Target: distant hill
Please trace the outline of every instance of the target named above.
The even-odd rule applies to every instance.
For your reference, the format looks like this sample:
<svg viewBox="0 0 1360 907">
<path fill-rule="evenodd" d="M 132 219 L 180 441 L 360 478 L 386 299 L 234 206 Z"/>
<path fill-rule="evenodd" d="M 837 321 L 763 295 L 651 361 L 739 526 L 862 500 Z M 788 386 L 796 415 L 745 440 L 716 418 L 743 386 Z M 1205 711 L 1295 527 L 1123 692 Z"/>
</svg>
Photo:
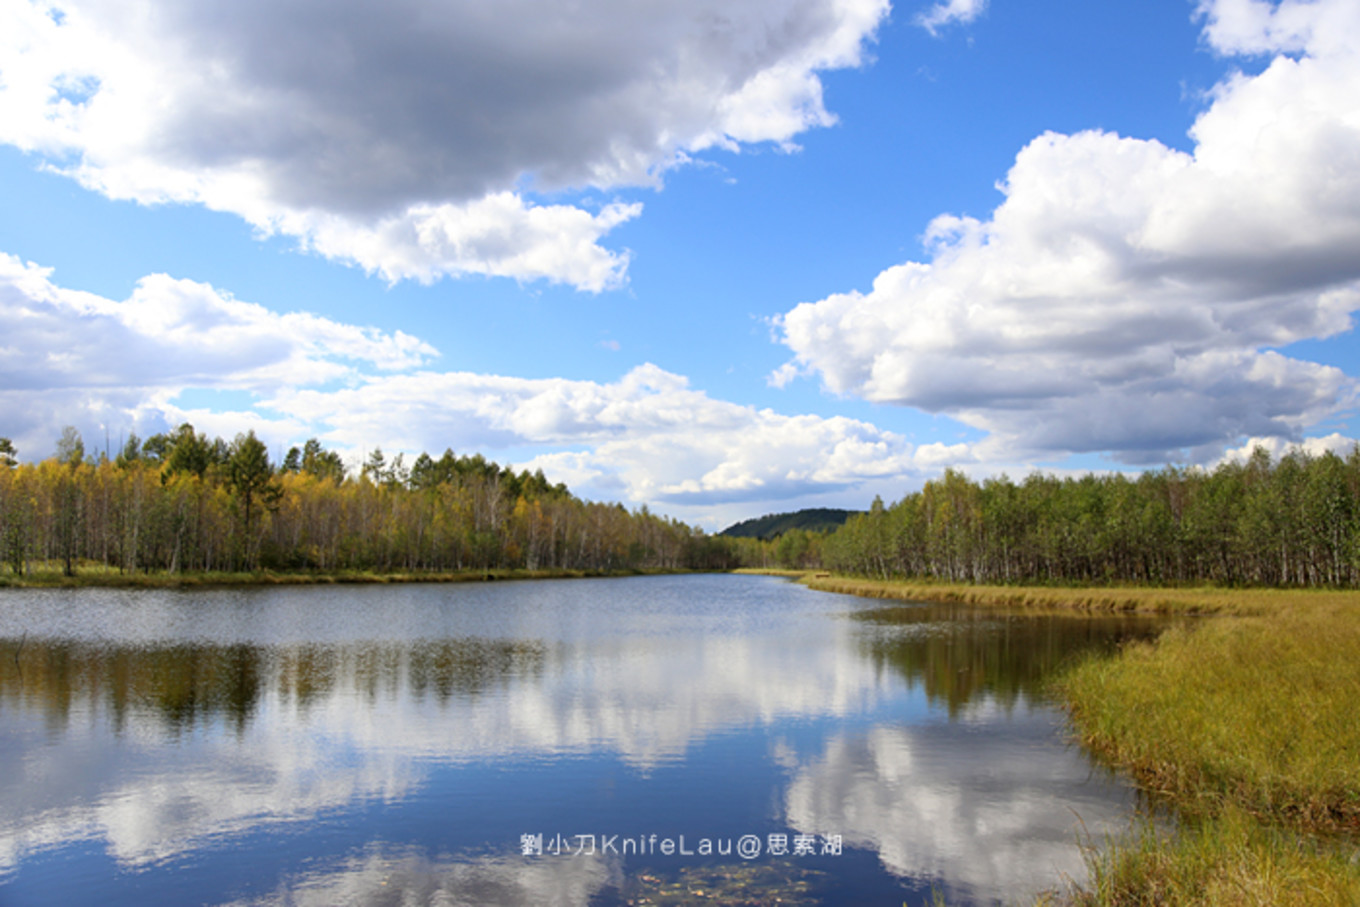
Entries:
<svg viewBox="0 0 1360 907">
<path fill-rule="evenodd" d="M 750 537 L 765 540 L 774 538 L 793 528 L 819 532 L 837 529 L 852 515 L 860 511 L 822 508 L 815 508 L 789 513 L 768 515 L 739 522 L 723 530 L 720 535 L 735 537 Z"/>
</svg>

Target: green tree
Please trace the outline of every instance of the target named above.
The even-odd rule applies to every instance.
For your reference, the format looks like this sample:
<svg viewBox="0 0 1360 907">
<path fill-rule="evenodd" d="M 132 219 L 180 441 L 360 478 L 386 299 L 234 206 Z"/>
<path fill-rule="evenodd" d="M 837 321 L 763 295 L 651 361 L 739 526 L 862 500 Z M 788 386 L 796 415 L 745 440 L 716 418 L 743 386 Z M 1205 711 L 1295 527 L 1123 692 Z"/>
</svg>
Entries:
<svg viewBox="0 0 1360 907">
<path fill-rule="evenodd" d="M 253 561 L 250 551 L 253 523 L 259 507 L 276 508 L 282 496 L 282 486 L 276 481 L 273 467 L 269 460 L 266 447 L 255 435 L 253 430 L 243 435 L 238 435 L 230 447 L 230 452 L 226 464 L 228 485 L 241 501 L 243 516 L 243 542 L 246 547 L 246 559 L 248 566 Z"/>
<path fill-rule="evenodd" d="M 301 455 L 300 470 L 319 479 L 330 479 L 339 484 L 345 480 L 345 467 L 339 454 L 333 451 L 324 450 L 317 438 L 311 438 L 304 445 Z"/>
<path fill-rule="evenodd" d="M 5 437 L 0 437 L 0 468 L 5 468 L 12 469 L 16 467 L 18 462 L 16 449 L 10 438 Z"/>
<path fill-rule="evenodd" d="M 55 499 L 57 507 L 56 518 L 56 532 L 59 552 L 63 562 L 63 571 L 66 576 L 73 576 L 79 538 L 83 499 L 77 487 L 76 472 L 84 461 L 85 450 L 80 434 L 74 427 L 68 425 L 63 430 L 57 445 L 56 458 L 63 468 L 57 483 Z"/>
<path fill-rule="evenodd" d="M 291 446 L 287 452 L 284 460 L 280 468 L 280 473 L 296 474 L 301 471 L 301 465 L 302 453 L 301 449 L 296 446 Z"/>
<path fill-rule="evenodd" d="M 410 479 L 411 487 L 415 489 L 431 489 L 437 487 L 441 482 L 435 461 L 426 453 L 422 452 L 415 460 L 411 468 Z"/>
<path fill-rule="evenodd" d="M 387 466 L 385 457 L 380 447 L 373 450 L 362 467 L 361 475 L 367 478 L 375 484 L 381 484 L 387 476 Z"/>
<path fill-rule="evenodd" d="M 215 450 L 215 445 L 204 435 L 196 433 L 193 426 L 188 423 L 183 423 L 169 436 L 169 446 L 164 458 L 165 467 L 162 478 L 168 479 L 172 474 L 182 472 L 193 473 L 201 478 L 205 476 L 210 466 L 221 459 L 221 452 Z"/>
<path fill-rule="evenodd" d="M 115 463 L 119 468 L 126 469 L 142 458 L 141 441 L 135 433 L 131 433 L 124 444 L 120 452 L 115 459 Z"/>
</svg>

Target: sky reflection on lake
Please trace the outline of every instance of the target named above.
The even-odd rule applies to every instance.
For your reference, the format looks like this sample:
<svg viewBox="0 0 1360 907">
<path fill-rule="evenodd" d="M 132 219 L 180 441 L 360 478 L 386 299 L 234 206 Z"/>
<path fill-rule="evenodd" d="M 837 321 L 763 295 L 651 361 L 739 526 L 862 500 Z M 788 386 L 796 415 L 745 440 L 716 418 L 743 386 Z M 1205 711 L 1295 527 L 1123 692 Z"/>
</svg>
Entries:
<svg viewBox="0 0 1360 907">
<path fill-rule="evenodd" d="M 0 600 L 0 840 L 0 898 L 8 905 L 100 896 L 101 902 L 316 903 L 617 903 L 713 869 L 735 892 L 787 881 L 790 902 L 851 903 L 874 897 L 921 903 L 935 884 L 960 903 L 989 903 L 1081 875 L 1078 816 L 1091 836 L 1124 827 L 1131 795 L 1064 740 L 1060 715 L 1041 699 L 1042 678 L 1071 653 L 1150 629 L 1146 622 L 1087 622 L 1077 618 L 1006 619 L 938 608 L 891 609 L 762 577 L 689 576 L 476 585 L 238 590 L 182 593 L 6 592 Z M 526 856 L 520 847 L 525 833 L 703 838 L 841 836 L 844 853 L 733 858 L 608 853 Z"/>
</svg>

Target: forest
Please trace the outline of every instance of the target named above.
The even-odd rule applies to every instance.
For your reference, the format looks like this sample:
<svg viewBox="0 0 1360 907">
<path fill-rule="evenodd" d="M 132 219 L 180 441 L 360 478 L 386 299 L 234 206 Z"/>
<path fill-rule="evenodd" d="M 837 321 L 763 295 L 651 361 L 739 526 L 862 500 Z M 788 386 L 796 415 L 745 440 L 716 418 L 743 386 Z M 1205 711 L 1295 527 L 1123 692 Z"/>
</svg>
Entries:
<svg viewBox="0 0 1360 907">
<path fill-rule="evenodd" d="M 826 508 L 809 508 L 790 513 L 770 514 L 741 521 L 726 528 L 719 534 L 723 536 L 755 538 L 765 540 L 777 538 L 792 529 L 800 529 L 809 532 L 824 533 L 840 528 L 855 511 Z"/>
<path fill-rule="evenodd" d="M 1259 447 L 1245 462 L 1226 461 L 1212 469 L 1169 466 L 1132 477 L 1118 473 L 1062 477 L 1035 472 L 1017 482 L 1003 475 L 978 482 L 953 469 L 889 506 L 879 499 L 832 532 L 792 526 L 773 538 L 715 536 L 642 508 L 584 501 L 540 473 L 516 472 L 475 454 L 387 458 L 375 449 L 356 473 L 314 439 L 271 463 L 265 445 L 249 431 L 230 441 L 206 437 L 187 424 L 142 441 L 133 435 L 113 458 L 88 455 L 77 431 L 67 428 L 54 455 L 38 463 L 20 462 L 11 442 L 0 440 L 0 574 L 22 575 L 52 563 L 68 574 L 90 564 L 121 572 L 317 571 L 446 572 L 502 569 L 612 571 L 773 567 L 826 569 L 859 576 L 1002 584 L 1212 583 L 1226 585 L 1353 587 L 1360 584 L 1360 448 L 1345 456 L 1292 452 L 1276 459 Z"/>
<path fill-rule="evenodd" d="M 1003 475 L 979 483 L 952 469 L 889 507 L 876 499 L 870 511 L 850 518 L 841 530 L 809 541 L 803 548 L 816 553 L 816 566 L 857 575 L 981 583 L 1119 583 L 1353 587 L 1360 583 L 1360 447 L 1344 458 L 1329 452 L 1315 457 L 1296 450 L 1276 459 L 1260 447 L 1244 462 L 1226 461 L 1211 470 L 1169 466 L 1131 478 L 1119 473 L 1060 478 L 1035 472 L 1018 483 Z"/>
<path fill-rule="evenodd" d="M 736 566 L 731 547 L 681 522 L 619 505 L 583 501 L 539 473 L 516 472 L 477 455 L 456 456 L 448 449 L 438 459 L 423 453 L 410 462 L 374 450 L 357 474 L 349 474 L 340 456 L 313 439 L 288 451 L 281 464 L 271 463 L 266 446 L 250 431 L 228 441 L 205 436 L 188 424 L 144 440 L 131 436 L 115 457 L 89 455 L 74 428 L 64 430 L 55 455 L 36 463 L 21 462 L 11 441 L 0 439 L 0 574 L 28 575 L 39 564 L 58 564 L 67 576 L 93 564 L 122 573 L 280 570 L 442 572 L 498 569 L 616 571 L 651 569 L 725 569 Z"/>
</svg>

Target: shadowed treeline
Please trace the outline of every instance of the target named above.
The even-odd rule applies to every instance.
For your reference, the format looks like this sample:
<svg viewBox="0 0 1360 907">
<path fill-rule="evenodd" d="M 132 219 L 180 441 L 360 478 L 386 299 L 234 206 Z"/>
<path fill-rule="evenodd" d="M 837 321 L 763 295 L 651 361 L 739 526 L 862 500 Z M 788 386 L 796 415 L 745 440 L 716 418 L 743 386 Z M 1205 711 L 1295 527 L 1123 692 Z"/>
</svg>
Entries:
<svg viewBox="0 0 1360 907">
<path fill-rule="evenodd" d="M 526 642 L 466 639 L 419 643 L 275 648 L 243 644 L 219 645 L 200 643 L 138 647 L 26 639 L 0 640 L 0 705 L 40 711 L 53 729 L 64 728 L 78 710 L 97 706 L 108 714 L 115 730 L 121 732 L 130 714 L 153 713 L 167 730 L 175 734 L 220 719 L 239 732 L 248 725 L 263 695 L 273 694 L 300 709 L 336 691 L 345 691 L 371 703 L 403 692 L 444 703 L 456 697 L 475 697 L 505 684 L 511 677 L 541 674 L 546 653 L 542 645 Z"/>
</svg>

